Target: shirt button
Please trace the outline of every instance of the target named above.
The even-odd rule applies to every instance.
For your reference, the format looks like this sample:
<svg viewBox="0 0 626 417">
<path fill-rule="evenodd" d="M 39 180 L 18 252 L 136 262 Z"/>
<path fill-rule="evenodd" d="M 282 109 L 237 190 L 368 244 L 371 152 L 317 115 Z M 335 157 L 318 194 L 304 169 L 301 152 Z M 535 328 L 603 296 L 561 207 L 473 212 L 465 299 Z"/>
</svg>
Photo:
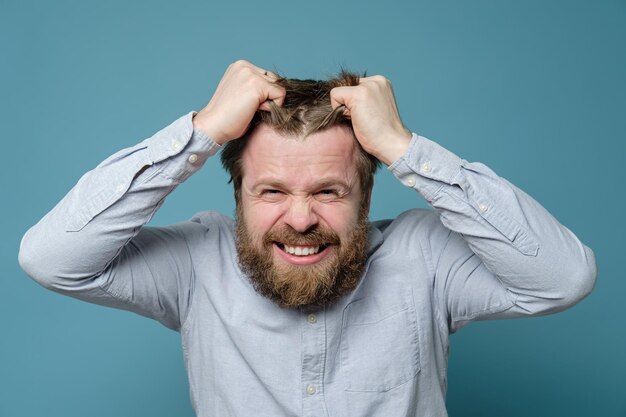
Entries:
<svg viewBox="0 0 626 417">
<path fill-rule="evenodd" d="M 308 322 L 312 324 L 316 323 L 317 321 L 316 315 L 314 314 L 309 314 L 307 318 Z"/>
<path fill-rule="evenodd" d="M 124 191 L 124 184 L 118 184 L 116 187 L 116 192 L 120 193 Z"/>
<path fill-rule="evenodd" d="M 316 389 L 315 385 L 309 384 L 306 389 L 306 390 L 309 395 L 314 395 L 316 393 Z"/>
<path fill-rule="evenodd" d="M 488 206 L 485 204 L 481 204 L 483 203 L 479 204 L 479 210 L 483 213 L 484 213 L 488 210 Z"/>
<path fill-rule="evenodd" d="M 177 141 L 172 141 L 172 148 L 176 151 L 177 151 L 181 149 L 181 144 Z"/>
<path fill-rule="evenodd" d="M 413 177 L 407 179 L 406 184 L 411 187 L 415 186 L 416 182 L 416 181 Z"/>
<path fill-rule="evenodd" d="M 422 164 L 421 169 L 422 172 L 430 172 L 432 170 L 432 166 L 431 166 L 430 162 L 426 162 Z"/>
<path fill-rule="evenodd" d="M 189 163 L 193 164 L 198 161 L 198 156 L 195 154 L 191 154 L 188 159 Z"/>
</svg>

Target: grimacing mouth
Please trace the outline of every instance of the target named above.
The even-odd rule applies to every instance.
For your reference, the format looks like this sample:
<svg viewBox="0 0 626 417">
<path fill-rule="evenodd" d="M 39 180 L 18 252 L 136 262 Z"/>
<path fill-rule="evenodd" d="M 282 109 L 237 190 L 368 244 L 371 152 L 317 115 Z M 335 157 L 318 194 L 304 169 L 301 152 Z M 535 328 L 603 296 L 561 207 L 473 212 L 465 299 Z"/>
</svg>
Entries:
<svg viewBox="0 0 626 417">
<path fill-rule="evenodd" d="M 317 254 L 322 252 L 328 248 L 332 243 L 312 244 L 304 244 L 300 243 L 292 244 L 275 241 L 273 243 L 286 253 L 293 255 L 300 256 L 305 256 Z"/>
</svg>

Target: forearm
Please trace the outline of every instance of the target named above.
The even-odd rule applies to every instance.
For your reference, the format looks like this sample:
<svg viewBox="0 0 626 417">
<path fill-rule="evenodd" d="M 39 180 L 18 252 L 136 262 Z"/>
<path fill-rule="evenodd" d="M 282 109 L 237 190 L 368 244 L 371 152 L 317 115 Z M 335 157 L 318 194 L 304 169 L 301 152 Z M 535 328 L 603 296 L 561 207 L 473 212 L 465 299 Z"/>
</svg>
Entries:
<svg viewBox="0 0 626 417">
<path fill-rule="evenodd" d="M 428 139 L 414 136 L 407 153 L 389 168 L 406 185 L 418 191 L 440 214 L 441 221 L 448 229 L 460 234 L 489 271 L 495 275 L 508 294 L 514 305 L 506 314 L 510 316 L 553 312 L 571 305 L 586 295 L 594 285 L 596 267 L 593 252 L 579 241 L 575 235 L 560 223 L 537 202 L 521 190 L 497 175 L 483 164 L 467 162 Z M 443 269 L 452 259 L 433 259 Z"/>
<path fill-rule="evenodd" d="M 193 133 L 191 112 L 176 121 L 150 138 L 133 147 L 118 152 L 84 175 L 70 192 L 39 222 L 26 233 L 21 244 L 19 259 L 24 270 L 41 284 L 53 288 L 61 288 L 84 285 L 84 281 L 98 276 L 117 255 L 125 244 L 137 234 L 142 226 L 147 223 L 169 193 L 201 167 L 207 157 L 215 153 L 219 147 L 199 132 Z"/>
</svg>

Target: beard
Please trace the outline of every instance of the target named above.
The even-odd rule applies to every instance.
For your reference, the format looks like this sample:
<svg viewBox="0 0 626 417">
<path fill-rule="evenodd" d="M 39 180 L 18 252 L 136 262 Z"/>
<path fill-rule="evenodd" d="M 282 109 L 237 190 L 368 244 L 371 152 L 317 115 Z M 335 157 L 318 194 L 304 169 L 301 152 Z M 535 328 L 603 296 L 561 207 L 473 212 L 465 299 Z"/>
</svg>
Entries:
<svg viewBox="0 0 626 417">
<path fill-rule="evenodd" d="M 283 308 L 308 307 L 320 307 L 336 300 L 355 289 L 363 273 L 367 256 L 368 233 L 369 225 L 367 217 L 368 209 L 361 207 L 354 229 L 344 241 L 333 231 L 317 225 L 303 233 L 298 232 L 286 225 L 270 230 L 262 236 L 251 234 L 246 225 L 241 204 L 237 204 L 236 242 L 239 264 L 242 270 L 249 278 L 257 292 L 273 301 Z M 333 250 L 318 262 L 308 265 L 293 265 L 285 261 L 280 263 L 274 262 L 274 244 L 279 243 L 279 250 L 283 250 L 279 242 L 311 246 L 320 245 L 320 250 Z"/>
</svg>

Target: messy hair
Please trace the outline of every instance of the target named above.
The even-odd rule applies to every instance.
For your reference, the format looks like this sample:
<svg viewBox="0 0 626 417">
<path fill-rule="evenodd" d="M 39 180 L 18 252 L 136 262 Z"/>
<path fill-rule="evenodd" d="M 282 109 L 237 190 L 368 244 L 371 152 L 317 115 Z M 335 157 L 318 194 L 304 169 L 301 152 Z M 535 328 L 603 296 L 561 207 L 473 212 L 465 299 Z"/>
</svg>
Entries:
<svg viewBox="0 0 626 417">
<path fill-rule="evenodd" d="M 291 79 L 280 77 L 274 82 L 286 90 L 284 101 L 282 106 L 269 102 L 270 111 L 256 111 L 248 129 L 240 139 L 230 141 L 225 145 L 221 155 L 221 163 L 231 176 L 230 181 L 233 183 L 236 201 L 239 202 L 239 194 L 242 181 L 242 155 L 247 143 L 247 138 L 257 125 L 266 124 L 277 132 L 283 134 L 296 136 L 303 139 L 314 133 L 339 125 L 347 126 L 353 133 L 351 120 L 344 115 L 345 106 L 341 105 L 334 110 L 331 105 L 330 92 L 335 87 L 359 85 L 360 76 L 350 72 L 342 70 L 337 76 L 326 80 L 309 80 Z M 375 157 L 367 153 L 357 142 L 359 153 L 357 160 L 357 171 L 359 176 L 361 188 L 366 195 L 373 182 L 373 177 L 380 163 Z"/>
</svg>

